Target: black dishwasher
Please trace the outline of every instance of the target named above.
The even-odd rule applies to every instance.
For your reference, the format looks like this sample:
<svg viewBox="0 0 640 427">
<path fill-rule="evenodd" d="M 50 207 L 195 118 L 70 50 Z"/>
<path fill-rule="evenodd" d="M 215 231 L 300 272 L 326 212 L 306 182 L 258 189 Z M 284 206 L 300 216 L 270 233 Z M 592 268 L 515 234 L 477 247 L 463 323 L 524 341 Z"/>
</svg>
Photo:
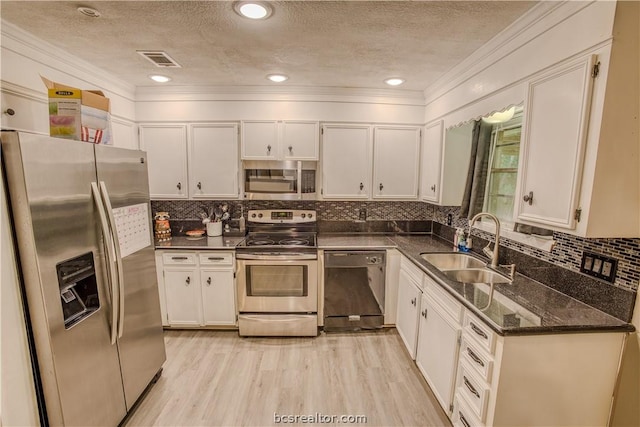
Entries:
<svg viewBox="0 0 640 427">
<path fill-rule="evenodd" d="M 384 323 L 385 279 L 386 251 L 324 251 L 324 331 L 329 332 L 360 331 L 381 328 Z"/>
</svg>

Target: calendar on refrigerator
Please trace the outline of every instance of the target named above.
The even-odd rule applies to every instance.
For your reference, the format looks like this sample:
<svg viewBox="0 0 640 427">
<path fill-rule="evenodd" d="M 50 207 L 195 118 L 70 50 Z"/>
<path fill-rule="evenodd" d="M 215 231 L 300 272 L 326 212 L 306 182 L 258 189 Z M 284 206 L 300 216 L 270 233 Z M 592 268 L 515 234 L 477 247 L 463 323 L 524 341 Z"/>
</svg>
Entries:
<svg viewBox="0 0 640 427">
<path fill-rule="evenodd" d="M 123 258 L 136 252 L 150 245 L 151 244 L 150 219 L 148 211 L 148 204 L 142 203 L 143 204 L 132 205 L 113 209 L 113 213 L 115 221 L 119 242 L 121 257 Z"/>
</svg>

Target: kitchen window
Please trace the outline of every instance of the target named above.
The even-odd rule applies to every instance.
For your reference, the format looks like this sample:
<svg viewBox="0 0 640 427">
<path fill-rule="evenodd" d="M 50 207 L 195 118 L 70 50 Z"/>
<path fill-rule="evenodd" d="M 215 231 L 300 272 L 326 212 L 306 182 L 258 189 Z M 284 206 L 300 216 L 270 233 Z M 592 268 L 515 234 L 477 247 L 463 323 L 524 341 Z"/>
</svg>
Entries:
<svg viewBox="0 0 640 427">
<path fill-rule="evenodd" d="M 520 142 L 522 126 L 522 117 L 519 115 L 508 122 L 494 125 L 492 132 L 492 141 L 488 163 L 488 176 L 486 185 L 483 211 L 492 213 L 506 225 L 513 224 L 514 200 L 517 182 L 517 177 L 519 161 Z"/>
</svg>

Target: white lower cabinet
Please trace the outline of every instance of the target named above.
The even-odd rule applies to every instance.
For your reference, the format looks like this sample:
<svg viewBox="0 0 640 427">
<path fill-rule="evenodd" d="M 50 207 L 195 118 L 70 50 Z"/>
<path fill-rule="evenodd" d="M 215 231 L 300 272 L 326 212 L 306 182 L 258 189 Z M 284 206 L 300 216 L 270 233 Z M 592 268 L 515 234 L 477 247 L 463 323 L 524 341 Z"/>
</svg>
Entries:
<svg viewBox="0 0 640 427">
<path fill-rule="evenodd" d="M 401 258 L 400 274 L 398 286 L 398 302 L 396 318 L 396 328 L 408 351 L 413 360 L 416 356 L 416 348 L 419 320 L 420 306 L 422 294 L 420 280 L 415 278 L 406 268 L 405 258 Z"/>
<path fill-rule="evenodd" d="M 455 426 L 512 426 L 516 425 L 539 426 L 604 426 L 608 424 L 611 400 L 615 387 L 618 364 L 624 341 L 624 333 L 591 333 L 503 336 L 496 334 L 473 314 L 466 310 L 464 317 L 460 354 L 458 363 L 452 420 Z"/>
<path fill-rule="evenodd" d="M 447 413 L 451 413 L 453 406 L 453 396 L 458 358 L 461 329 L 457 320 L 425 290 L 422 299 L 416 358 L 416 364 L 441 405 Z"/>
<path fill-rule="evenodd" d="M 160 256 L 156 255 L 160 290 L 163 317 L 163 326 L 177 327 L 236 326 L 235 282 L 234 277 L 234 252 L 203 251 L 188 251 L 183 252 L 171 251 L 164 251 Z"/>
<path fill-rule="evenodd" d="M 200 270 L 200 280 L 202 291 L 203 321 L 204 325 L 235 325 L 235 295 L 233 283 L 233 271 L 225 270 L 216 270 L 208 268 Z"/>
<path fill-rule="evenodd" d="M 201 307 L 200 286 L 197 267 L 165 267 L 164 272 L 168 322 L 170 326 L 201 326 Z"/>
<path fill-rule="evenodd" d="M 546 334 L 534 335 L 500 335 L 422 271 L 406 257 L 402 256 L 400 262 L 396 327 L 411 356 L 441 405 L 455 427 L 490 426 L 608 426 L 611 400 L 615 390 L 619 362 L 626 333 L 614 332 Z"/>
</svg>

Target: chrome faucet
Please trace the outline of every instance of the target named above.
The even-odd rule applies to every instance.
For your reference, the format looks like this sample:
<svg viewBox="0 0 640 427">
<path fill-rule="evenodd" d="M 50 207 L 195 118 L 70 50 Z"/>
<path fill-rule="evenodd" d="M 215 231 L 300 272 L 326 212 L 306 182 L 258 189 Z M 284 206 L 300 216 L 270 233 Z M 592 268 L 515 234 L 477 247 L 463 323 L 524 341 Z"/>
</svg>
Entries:
<svg viewBox="0 0 640 427">
<path fill-rule="evenodd" d="M 500 227 L 500 223 L 498 218 L 494 215 L 490 213 L 486 212 L 480 212 L 472 217 L 472 218 L 469 222 L 469 235 L 470 235 L 472 226 L 473 226 L 479 217 L 485 216 L 491 219 L 495 222 L 496 231 L 495 232 L 495 240 L 493 250 L 490 247 L 490 243 L 482 250 L 486 255 L 491 258 L 491 267 L 498 269 L 499 265 L 499 249 Z"/>
</svg>

